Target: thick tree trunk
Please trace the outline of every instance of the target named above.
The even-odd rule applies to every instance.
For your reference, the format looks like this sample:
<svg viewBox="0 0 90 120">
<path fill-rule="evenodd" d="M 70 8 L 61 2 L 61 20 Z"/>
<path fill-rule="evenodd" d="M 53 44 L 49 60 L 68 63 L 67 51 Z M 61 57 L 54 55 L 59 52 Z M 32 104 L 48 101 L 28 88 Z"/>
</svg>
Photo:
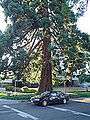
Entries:
<svg viewBox="0 0 90 120">
<path fill-rule="evenodd" d="M 50 31 L 49 27 L 46 28 L 45 26 L 43 29 L 43 37 L 44 35 L 43 40 L 43 45 L 42 56 L 43 54 L 42 59 L 42 65 L 41 78 L 40 83 L 39 92 L 50 91 L 52 90 L 52 72 L 51 57 L 51 51 L 49 50 L 49 46 L 51 43 Z M 48 4 L 48 0 L 47 1 L 47 2 L 41 5 L 39 9 L 39 11 L 42 17 L 50 18 L 49 17 Z"/>
<path fill-rule="evenodd" d="M 43 37 L 43 49 L 42 54 L 43 52 L 42 61 L 42 65 L 41 78 L 40 83 L 39 92 L 51 91 L 52 89 L 52 72 L 51 57 L 51 51 L 49 50 L 49 46 L 51 43 L 50 35 L 49 34 L 47 29 L 44 39 Z"/>
</svg>

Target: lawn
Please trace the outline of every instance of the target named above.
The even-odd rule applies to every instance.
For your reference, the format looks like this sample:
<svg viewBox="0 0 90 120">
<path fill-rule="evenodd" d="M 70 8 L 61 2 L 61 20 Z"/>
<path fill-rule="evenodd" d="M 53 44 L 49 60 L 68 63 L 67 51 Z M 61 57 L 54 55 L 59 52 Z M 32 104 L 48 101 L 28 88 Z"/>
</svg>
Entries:
<svg viewBox="0 0 90 120">
<path fill-rule="evenodd" d="M 17 92 L 19 93 L 13 93 L 15 92 L 11 93 L 11 94 L 7 92 L 7 93 L 0 92 L 0 99 L 6 99 L 19 100 L 30 100 L 31 97 L 36 95 L 38 93 L 21 93 Z M 69 89 L 71 90 L 65 93 L 69 93 L 71 98 L 80 97 L 85 97 L 90 98 L 90 91 L 86 92 L 87 91 L 82 91 L 75 89 L 71 89 L 73 90 Z M 60 87 L 60 89 L 58 88 L 53 90 L 56 91 L 62 91 Z"/>
<path fill-rule="evenodd" d="M 0 93 L 0 99 L 5 99 L 18 100 L 30 100 L 30 98 L 35 94 L 29 93 L 12 93 L 11 95 L 9 94 L 4 93 Z"/>
<path fill-rule="evenodd" d="M 0 98 L 6 96 L 6 93 L 0 92 Z"/>
<path fill-rule="evenodd" d="M 31 100 L 29 99 L 37 93 L 37 88 L 32 88 L 34 89 L 30 88 L 29 89 L 27 88 L 23 88 L 23 91 L 21 92 L 10 92 L 8 91 L 4 92 L 0 92 L 0 99 L 6 99 L 19 100 Z"/>
<path fill-rule="evenodd" d="M 82 91 L 72 91 L 74 92 L 70 92 L 70 94 L 71 98 L 76 97 L 83 97 L 90 98 L 90 92 Z"/>
<path fill-rule="evenodd" d="M 88 97 L 89 99 L 90 95 L 90 87 L 88 93 L 86 90 L 79 87 L 69 87 L 65 89 L 66 88 L 62 88 L 58 87 L 60 88 L 54 88 L 54 91 L 60 91 L 65 92 L 70 94 L 71 98 L 76 97 Z"/>
</svg>

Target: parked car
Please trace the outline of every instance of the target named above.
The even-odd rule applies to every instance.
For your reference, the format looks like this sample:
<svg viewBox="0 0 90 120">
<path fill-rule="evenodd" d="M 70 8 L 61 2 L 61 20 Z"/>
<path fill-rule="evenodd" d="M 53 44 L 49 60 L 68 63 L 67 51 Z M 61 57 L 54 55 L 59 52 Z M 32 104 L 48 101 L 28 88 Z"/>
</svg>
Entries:
<svg viewBox="0 0 90 120">
<path fill-rule="evenodd" d="M 31 98 L 31 103 L 34 103 L 36 105 L 46 106 L 52 104 L 58 104 L 62 103 L 66 104 L 67 102 L 68 100 L 69 102 L 69 95 L 66 94 L 61 92 L 55 92 L 57 91 L 53 92 L 47 92 L 49 91 L 42 93 L 41 95 L 37 95 L 37 96 Z"/>
</svg>

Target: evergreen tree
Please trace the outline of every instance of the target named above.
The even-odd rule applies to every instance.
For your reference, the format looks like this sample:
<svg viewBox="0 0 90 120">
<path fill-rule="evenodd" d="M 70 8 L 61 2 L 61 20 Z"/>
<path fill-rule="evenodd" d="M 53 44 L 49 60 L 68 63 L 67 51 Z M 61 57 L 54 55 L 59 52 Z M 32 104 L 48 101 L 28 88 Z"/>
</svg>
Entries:
<svg viewBox="0 0 90 120">
<path fill-rule="evenodd" d="M 67 49 L 67 45 L 68 46 L 72 46 L 74 39 L 76 43 L 75 36 L 77 35 L 75 31 L 76 30 L 76 26 L 75 24 L 77 20 L 77 17 L 83 14 L 84 11 L 88 1 L 84 0 L 3 0 L 1 3 L 1 4 L 4 9 L 6 17 L 6 21 L 8 17 L 11 19 L 12 23 L 11 33 L 10 33 L 13 38 L 12 49 L 14 45 L 15 46 L 17 50 L 24 47 L 27 51 L 29 56 L 35 51 L 35 47 L 36 48 L 40 49 L 38 48 L 42 47 L 42 65 L 41 78 L 39 90 L 41 92 L 49 90 L 52 90 L 52 71 L 51 52 L 51 44 L 53 41 L 61 47 L 63 47 Z M 25 63 L 25 67 L 27 67 L 29 63 L 29 61 Z M 73 11 L 74 8 L 76 11 L 76 15 Z"/>
</svg>

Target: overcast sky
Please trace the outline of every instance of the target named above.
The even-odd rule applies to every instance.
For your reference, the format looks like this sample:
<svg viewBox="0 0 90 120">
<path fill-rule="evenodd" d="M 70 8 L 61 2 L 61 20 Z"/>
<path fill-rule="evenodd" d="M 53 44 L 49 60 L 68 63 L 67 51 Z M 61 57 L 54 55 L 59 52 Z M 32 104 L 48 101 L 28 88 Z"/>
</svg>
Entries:
<svg viewBox="0 0 90 120">
<path fill-rule="evenodd" d="M 0 30 L 4 31 L 6 27 L 6 24 L 4 20 L 5 16 L 4 15 L 3 10 L 0 6 Z"/>
<path fill-rule="evenodd" d="M 89 1 L 88 8 L 86 12 L 83 17 L 80 17 L 77 24 L 79 29 L 83 32 L 85 32 L 89 34 L 90 34 L 90 0 Z M 7 25 L 4 20 L 5 16 L 4 15 L 3 10 L 0 6 L 0 30 L 4 31 Z"/>
<path fill-rule="evenodd" d="M 77 24 L 80 30 L 89 34 L 90 34 L 90 0 L 89 1 L 87 10 L 84 15 L 85 16 L 80 17 Z"/>
</svg>

